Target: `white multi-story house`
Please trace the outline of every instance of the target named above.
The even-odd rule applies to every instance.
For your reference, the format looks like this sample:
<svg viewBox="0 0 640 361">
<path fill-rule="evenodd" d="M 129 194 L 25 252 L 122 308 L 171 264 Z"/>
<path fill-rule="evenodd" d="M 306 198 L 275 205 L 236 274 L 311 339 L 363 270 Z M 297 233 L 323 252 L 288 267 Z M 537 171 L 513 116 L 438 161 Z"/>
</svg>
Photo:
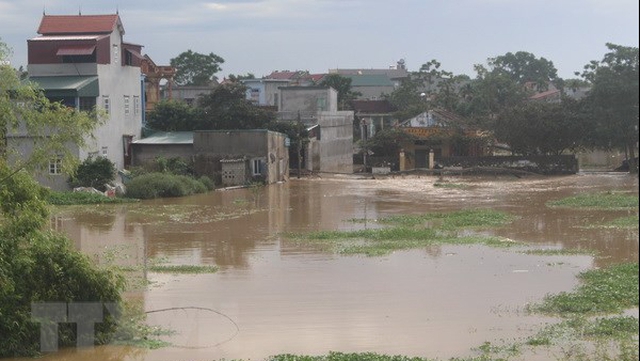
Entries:
<svg viewBox="0 0 640 361">
<path fill-rule="evenodd" d="M 144 105 L 144 84 L 140 68 L 143 58 L 141 54 L 142 46 L 123 42 L 124 28 L 118 14 L 104 15 L 43 15 L 37 34 L 41 35 L 28 40 L 28 66 L 29 80 L 38 84 L 48 98 L 80 110 L 101 109 L 107 120 L 94 132 L 95 139 L 89 143 L 88 149 L 75 149 L 74 153 L 82 160 L 91 156 L 103 156 L 113 161 L 119 170 L 130 164 L 130 143 L 141 135 Z M 48 174 L 37 175 L 38 180 L 44 185 L 56 189 L 67 189 L 68 175 L 62 174 L 56 163 L 54 154 L 47 170 Z M 29 152 L 28 133 L 12 137 L 8 135 L 8 144 L 19 148 L 21 152 Z"/>
</svg>

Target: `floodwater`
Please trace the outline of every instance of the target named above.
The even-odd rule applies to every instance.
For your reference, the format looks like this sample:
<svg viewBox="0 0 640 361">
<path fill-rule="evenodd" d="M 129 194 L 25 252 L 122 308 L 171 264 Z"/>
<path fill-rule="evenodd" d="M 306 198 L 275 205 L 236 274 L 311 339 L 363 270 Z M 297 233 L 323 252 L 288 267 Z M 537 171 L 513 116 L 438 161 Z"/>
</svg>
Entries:
<svg viewBox="0 0 640 361">
<path fill-rule="evenodd" d="M 65 350 L 45 356 L 43 360 L 114 360 L 168 360 L 261 359 L 278 353 L 325 354 L 330 351 L 353 352 L 373 352 L 447 359 L 474 355 L 474 348 L 486 341 L 520 341 L 553 319 L 525 314 L 524 307 L 547 294 L 570 290 L 577 284 L 576 274 L 587 269 L 625 261 L 638 261 L 638 231 L 587 227 L 638 212 L 634 211 L 591 211 L 547 208 L 545 202 L 581 193 L 614 190 L 638 193 L 638 178 L 624 174 L 581 174 L 563 177 L 501 177 L 469 178 L 445 177 L 444 182 L 465 183 L 467 188 L 433 187 L 442 180 L 432 176 L 377 179 L 346 177 L 299 179 L 262 188 L 219 191 L 192 197 L 146 201 L 140 204 L 59 208 L 51 226 L 69 234 L 78 248 L 102 262 L 136 265 L 155 258 L 171 264 L 202 264 L 219 266 L 218 273 L 190 275 L 142 274 L 152 283 L 145 289 L 128 293 L 129 298 L 141 300 L 148 313 L 148 323 L 177 331 L 166 339 L 174 346 L 154 350 L 109 346 L 78 350 Z M 527 255 L 517 249 L 499 249 L 482 246 L 434 246 L 376 257 L 338 255 L 285 238 L 282 232 L 295 232 L 376 227 L 375 219 L 391 215 L 457 210 L 472 208 L 492 208 L 520 216 L 510 225 L 492 233 L 541 248 L 596 249 L 599 256 L 553 256 Z M 347 221 L 354 218 L 365 218 L 364 224 Z"/>
</svg>

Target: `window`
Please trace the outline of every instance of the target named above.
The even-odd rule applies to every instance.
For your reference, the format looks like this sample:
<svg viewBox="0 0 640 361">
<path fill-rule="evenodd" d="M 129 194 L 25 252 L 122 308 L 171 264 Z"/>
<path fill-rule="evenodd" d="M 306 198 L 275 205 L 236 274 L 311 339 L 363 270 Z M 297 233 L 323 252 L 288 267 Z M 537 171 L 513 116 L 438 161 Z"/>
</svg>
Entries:
<svg viewBox="0 0 640 361">
<path fill-rule="evenodd" d="M 79 100 L 79 110 L 89 112 L 93 110 L 96 105 L 96 98 L 94 97 L 80 97 Z"/>
<path fill-rule="evenodd" d="M 107 146 L 103 146 L 101 149 L 102 158 L 103 157 L 107 157 L 108 155 L 108 148 Z"/>
<path fill-rule="evenodd" d="M 318 111 L 322 111 L 326 110 L 326 99 L 324 98 L 317 98 L 316 101 L 317 109 Z"/>
<path fill-rule="evenodd" d="M 252 175 L 255 176 L 260 175 L 262 174 L 261 170 L 261 166 L 262 164 L 261 159 L 253 159 L 252 162 Z"/>
<path fill-rule="evenodd" d="M 113 44 L 113 55 L 114 63 L 117 64 L 118 62 L 119 48 L 117 44 Z"/>
<path fill-rule="evenodd" d="M 62 158 L 58 156 L 51 159 L 50 158 L 49 165 L 49 174 L 53 174 L 57 175 L 58 174 L 62 174 Z"/>
<path fill-rule="evenodd" d="M 130 113 L 130 96 L 126 95 L 124 97 L 124 113 L 125 115 L 129 115 Z"/>
<path fill-rule="evenodd" d="M 140 109 L 141 111 L 140 104 L 140 97 L 138 96 L 134 96 L 133 99 L 134 105 L 133 103 L 134 109 L 134 115 L 137 116 L 140 114 Z"/>
<path fill-rule="evenodd" d="M 109 96 L 103 96 L 103 106 L 104 110 L 108 116 L 110 113 L 110 101 Z"/>
</svg>

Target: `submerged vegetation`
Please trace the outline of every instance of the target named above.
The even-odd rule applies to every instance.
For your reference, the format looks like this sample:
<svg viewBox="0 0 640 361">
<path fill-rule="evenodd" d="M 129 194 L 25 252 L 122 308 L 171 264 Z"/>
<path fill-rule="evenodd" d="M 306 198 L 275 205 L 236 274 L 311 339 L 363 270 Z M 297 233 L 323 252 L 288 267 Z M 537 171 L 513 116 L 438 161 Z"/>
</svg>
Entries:
<svg viewBox="0 0 640 361">
<path fill-rule="evenodd" d="M 53 205 L 76 205 L 99 204 L 114 204 L 138 202 L 137 199 L 117 197 L 110 197 L 100 194 L 85 192 L 66 192 L 50 191 L 48 198 L 48 202 Z"/>
<path fill-rule="evenodd" d="M 553 201 L 550 201 L 546 204 L 551 207 L 561 207 L 581 209 L 604 210 L 629 209 L 639 208 L 639 196 L 620 192 L 611 192 L 595 193 L 586 193 Z"/>
<path fill-rule="evenodd" d="M 395 216 L 376 220 L 381 225 L 388 225 L 379 228 L 342 231 L 320 231 L 303 234 L 289 234 L 291 238 L 301 241 L 311 242 L 342 254 L 364 254 L 370 256 L 384 255 L 397 250 L 418 248 L 436 244 L 482 244 L 490 246 L 509 246 L 517 243 L 503 238 L 478 235 L 459 235 L 457 231 L 464 230 L 499 227 L 507 224 L 516 218 L 505 213 L 492 210 L 463 210 L 458 212 Z M 362 223 L 363 219 L 355 219 L 351 222 Z"/>
</svg>

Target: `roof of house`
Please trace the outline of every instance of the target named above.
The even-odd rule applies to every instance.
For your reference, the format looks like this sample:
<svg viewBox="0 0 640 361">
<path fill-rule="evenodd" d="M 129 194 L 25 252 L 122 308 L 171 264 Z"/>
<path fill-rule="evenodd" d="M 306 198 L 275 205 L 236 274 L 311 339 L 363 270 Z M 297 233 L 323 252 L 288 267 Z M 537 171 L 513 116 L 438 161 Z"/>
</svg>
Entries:
<svg viewBox="0 0 640 361">
<path fill-rule="evenodd" d="M 175 132 L 156 132 L 145 138 L 139 139 L 132 142 L 134 144 L 193 144 L 194 132 L 190 131 L 177 131 Z"/>
<path fill-rule="evenodd" d="M 103 33 L 111 33 L 117 26 L 124 35 L 124 29 L 118 14 L 111 14 L 109 15 L 43 15 L 41 22 L 37 31 L 37 33 L 44 35 L 76 34 Z"/>
<path fill-rule="evenodd" d="M 539 100 L 548 98 L 560 95 L 560 90 L 554 89 L 550 90 L 549 90 L 542 92 L 536 93 L 529 97 L 529 99 L 535 100 Z"/>
<path fill-rule="evenodd" d="M 299 77 L 301 72 L 299 71 L 274 71 L 269 75 L 263 78 L 268 79 L 293 79 Z"/>
</svg>

